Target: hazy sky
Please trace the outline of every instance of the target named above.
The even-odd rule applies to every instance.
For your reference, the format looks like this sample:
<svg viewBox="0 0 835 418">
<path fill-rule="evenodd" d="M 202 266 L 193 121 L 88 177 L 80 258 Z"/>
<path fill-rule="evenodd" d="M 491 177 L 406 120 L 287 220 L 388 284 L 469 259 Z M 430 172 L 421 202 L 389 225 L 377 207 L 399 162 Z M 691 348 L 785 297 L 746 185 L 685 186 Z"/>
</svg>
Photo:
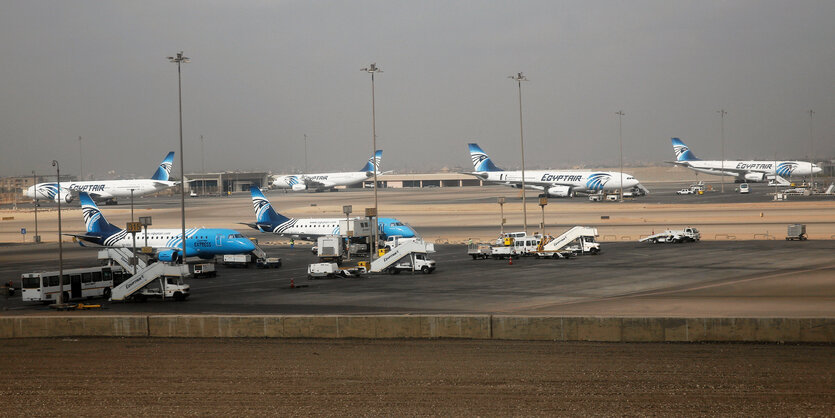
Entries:
<svg viewBox="0 0 835 418">
<path fill-rule="evenodd" d="M 79 136 L 83 137 L 84 173 L 150 176 L 166 152 L 178 149 L 176 66 L 164 58 L 182 49 L 193 61 L 183 66 L 183 99 L 186 172 L 200 171 L 200 134 L 204 135 L 206 170 L 268 170 L 287 173 L 304 167 L 304 133 L 307 137 L 310 170 L 358 170 L 371 154 L 371 77 L 359 69 L 375 61 L 385 72 L 376 77 L 378 147 L 384 149 L 383 169 L 400 171 L 431 171 L 444 167 L 471 167 L 465 143 L 477 141 L 501 167 L 519 166 L 519 131 L 517 85 L 506 77 L 522 70 L 531 80 L 523 85 L 526 162 L 529 167 L 612 166 L 618 162 L 618 110 L 623 109 L 624 159 L 629 163 L 671 161 L 670 136 L 680 136 L 700 158 L 720 158 L 720 108 L 725 108 L 726 158 L 807 158 L 810 144 L 809 109 L 814 109 L 814 151 L 821 157 L 835 157 L 835 1 L 820 1 L 461 1 L 2 1 L 0 23 L 0 176 L 52 171 L 50 161 L 57 158 L 67 174 L 79 173 Z"/>
</svg>

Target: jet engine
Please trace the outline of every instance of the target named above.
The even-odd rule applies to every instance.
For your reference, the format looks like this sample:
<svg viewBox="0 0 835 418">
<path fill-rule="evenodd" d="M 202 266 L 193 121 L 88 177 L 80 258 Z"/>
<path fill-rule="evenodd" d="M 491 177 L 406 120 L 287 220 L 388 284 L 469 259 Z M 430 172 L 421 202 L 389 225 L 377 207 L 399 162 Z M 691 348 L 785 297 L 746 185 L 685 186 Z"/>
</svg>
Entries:
<svg viewBox="0 0 835 418">
<path fill-rule="evenodd" d="M 72 202 L 73 198 L 72 194 L 69 190 L 65 189 L 62 188 L 60 192 L 55 194 L 55 195 L 53 199 L 56 203 L 59 202 L 68 203 Z"/>
<path fill-rule="evenodd" d="M 555 197 L 572 197 L 572 192 L 570 186 L 558 185 L 547 188 L 547 192 L 548 196 Z"/>
<path fill-rule="evenodd" d="M 745 180 L 753 182 L 760 182 L 764 181 L 765 175 L 765 173 L 759 172 L 755 173 L 748 173 L 744 175 Z"/>
<path fill-rule="evenodd" d="M 304 184 L 295 184 L 292 186 L 292 190 L 295 191 L 303 191 L 307 189 L 307 186 Z"/>
<path fill-rule="evenodd" d="M 165 250 L 158 253 L 157 257 L 159 261 L 170 262 L 176 262 L 179 258 L 179 250 Z"/>
</svg>

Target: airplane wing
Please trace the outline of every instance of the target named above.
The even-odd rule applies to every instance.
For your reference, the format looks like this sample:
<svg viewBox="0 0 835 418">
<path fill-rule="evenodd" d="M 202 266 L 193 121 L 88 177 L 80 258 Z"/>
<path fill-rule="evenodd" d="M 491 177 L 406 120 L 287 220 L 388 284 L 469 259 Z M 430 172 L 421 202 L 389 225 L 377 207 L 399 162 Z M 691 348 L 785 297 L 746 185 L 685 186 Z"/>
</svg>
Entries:
<svg viewBox="0 0 835 418">
<path fill-rule="evenodd" d="M 112 199 L 112 195 L 108 194 L 109 193 L 104 193 L 88 192 L 89 196 L 95 201 L 104 201 Z"/>
<path fill-rule="evenodd" d="M 319 188 L 330 188 L 334 187 L 334 183 L 329 181 L 325 182 L 325 181 L 314 180 L 309 178 L 304 178 L 304 183 L 308 189 Z"/>
</svg>

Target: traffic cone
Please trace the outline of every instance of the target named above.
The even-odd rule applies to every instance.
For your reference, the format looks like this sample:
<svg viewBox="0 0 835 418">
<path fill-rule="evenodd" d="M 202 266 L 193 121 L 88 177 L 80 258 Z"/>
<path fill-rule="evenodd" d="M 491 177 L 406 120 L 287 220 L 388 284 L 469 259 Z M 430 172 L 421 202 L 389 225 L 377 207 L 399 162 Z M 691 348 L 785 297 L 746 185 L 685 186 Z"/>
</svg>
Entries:
<svg viewBox="0 0 835 418">
<path fill-rule="evenodd" d="M 508 265 L 513 265 L 513 261 L 512 263 L 513 257 L 511 256 L 510 255 Z"/>
<path fill-rule="evenodd" d="M 290 288 L 295 288 L 294 281 L 293 277 L 292 279 L 291 277 Z"/>
</svg>

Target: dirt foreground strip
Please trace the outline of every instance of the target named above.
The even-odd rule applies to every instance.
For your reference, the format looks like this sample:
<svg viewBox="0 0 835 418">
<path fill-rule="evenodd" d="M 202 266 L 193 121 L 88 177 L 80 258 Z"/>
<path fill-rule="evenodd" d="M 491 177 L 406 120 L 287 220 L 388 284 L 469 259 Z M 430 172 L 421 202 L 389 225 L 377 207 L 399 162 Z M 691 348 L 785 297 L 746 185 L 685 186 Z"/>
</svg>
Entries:
<svg viewBox="0 0 835 418">
<path fill-rule="evenodd" d="M 326 340 L 74 338 L 5 340 L 0 348 L 0 393 L 6 404 L 0 415 L 54 415 L 69 412 L 84 415 L 338 415 L 343 416 L 462 415 L 468 416 L 549 415 L 645 415 L 828 416 L 835 401 L 835 350 L 834 346 L 739 344 L 621 344 L 436 340 Z"/>
</svg>

